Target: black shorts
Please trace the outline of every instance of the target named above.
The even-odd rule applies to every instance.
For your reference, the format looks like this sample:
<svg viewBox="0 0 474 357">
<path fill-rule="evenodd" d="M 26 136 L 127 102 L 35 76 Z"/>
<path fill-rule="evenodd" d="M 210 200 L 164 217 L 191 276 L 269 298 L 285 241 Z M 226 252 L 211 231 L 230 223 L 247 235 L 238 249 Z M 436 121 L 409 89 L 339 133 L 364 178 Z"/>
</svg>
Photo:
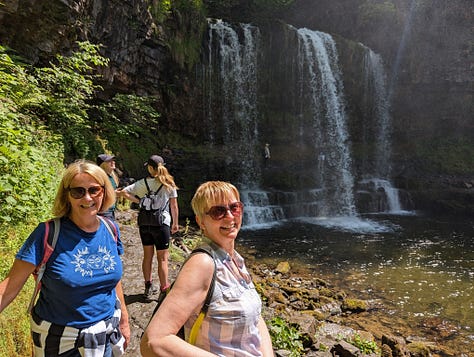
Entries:
<svg viewBox="0 0 474 357">
<path fill-rule="evenodd" d="M 147 246 L 154 245 L 157 250 L 164 250 L 169 248 L 170 236 L 171 236 L 170 231 L 170 227 L 167 225 L 163 225 L 161 226 L 139 226 L 139 230 L 141 241 L 143 246 Z"/>
</svg>

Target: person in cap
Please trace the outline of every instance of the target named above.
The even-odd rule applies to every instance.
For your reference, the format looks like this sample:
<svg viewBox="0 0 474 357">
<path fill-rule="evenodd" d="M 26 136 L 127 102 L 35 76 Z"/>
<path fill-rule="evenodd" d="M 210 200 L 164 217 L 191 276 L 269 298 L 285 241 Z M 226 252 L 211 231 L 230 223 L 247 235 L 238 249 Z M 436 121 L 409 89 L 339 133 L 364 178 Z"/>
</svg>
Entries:
<svg viewBox="0 0 474 357">
<path fill-rule="evenodd" d="M 106 173 L 115 192 L 119 184 L 119 180 L 118 176 L 116 172 L 116 167 L 115 156 L 106 154 L 105 153 L 97 156 L 96 161 L 97 165 L 101 167 Z M 103 216 L 115 219 L 115 215 L 116 203 L 115 203 L 106 211 L 98 213 Z"/>
<path fill-rule="evenodd" d="M 158 192 L 160 204 L 163 209 L 163 225 L 139 225 L 139 231 L 144 253 L 142 264 L 142 270 L 145 283 L 145 287 L 144 298 L 149 299 L 157 290 L 153 282 L 152 275 L 152 266 L 155 249 L 158 263 L 158 274 L 161 292 L 167 290 L 170 285 L 168 278 L 168 264 L 170 236 L 178 231 L 178 216 L 177 187 L 172 176 L 165 167 L 165 163 L 162 157 L 158 155 L 152 155 L 144 164 L 147 168 L 149 176 L 130 185 L 116 192 L 119 197 L 124 197 L 133 202 L 139 203 L 141 198 L 148 194 L 151 191 Z"/>
</svg>

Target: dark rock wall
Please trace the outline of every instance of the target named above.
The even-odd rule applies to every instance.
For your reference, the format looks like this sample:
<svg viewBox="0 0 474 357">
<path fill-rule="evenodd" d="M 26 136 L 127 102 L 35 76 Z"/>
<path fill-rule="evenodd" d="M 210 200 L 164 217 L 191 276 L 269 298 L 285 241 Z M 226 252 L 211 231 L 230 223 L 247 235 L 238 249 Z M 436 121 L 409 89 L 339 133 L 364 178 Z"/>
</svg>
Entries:
<svg viewBox="0 0 474 357">
<path fill-rule="evenodd" d="M 393 141 L 393 166 L 397 185 L 413 192 L 421 207 L 427 207 L 446 200 L 453 187 L 461 205 L 471 193 L 473 170 L 462 159 L 456 170 L 435 161 L 430 154 L 440 141 L 466 144 L 468 153 L 474 148 L 473 99 L 473 56 L 472 27 L 474 12 L 471 0 L 390 0 L 385 1 L 365 0 L 296 0 L 291 9 L 276 14 L 281 20 L 296 27 L 305 27 L 330 33 L 340 38 L 362 43 L 382 55 L 387 67 L 392 95 Z M 157 108 L 162 114 L 168 128 L 189 137 L 197 138 L 202 120 L 201 84 L 192 68 L 185 68 L 172 54 L 170 36 L 179 29 L 188 26 L 186 17 L 174 14 L 163 27 L 155 23 L 149 11 L 149 2 L 142 0 L 119 1 L 109 0 L 6 0 L 0 6 L 0 43 L 14 49 L 34 64 L 44 65 L 58 52 L 65 53 L 74 46 L 76 40 L 86 40 L 103 44 L 104 54 L 112 60 L 109 68 L 104 72 L 106 95 L 119 91 L 134 91 L 140 94 L 151 94 L 157 98 Z M 351 77 L 346 69 L 345 84 L 351 98 L 357 96 L 357 72 Z M 342 50 L 340 56 L 345 67 L 357 58 L 352 50 Z M 249 16 L 225 12 L 230 19 L 245 22 L 262 21 Z M 358 108 L 348 100 L 348 109 L 353 117 L 357 118 Z M 358 126 L 356 121 L 351 123 L 351 133 L 357 134 Z M 423 191 L 426 186 L 441 194 L 435 195 Z M 455 210 L 457 205 L 446 203 L 447 210 Z M 200 34 L 201 28 L 196 27 L 195 32 Z"/>
</svg>

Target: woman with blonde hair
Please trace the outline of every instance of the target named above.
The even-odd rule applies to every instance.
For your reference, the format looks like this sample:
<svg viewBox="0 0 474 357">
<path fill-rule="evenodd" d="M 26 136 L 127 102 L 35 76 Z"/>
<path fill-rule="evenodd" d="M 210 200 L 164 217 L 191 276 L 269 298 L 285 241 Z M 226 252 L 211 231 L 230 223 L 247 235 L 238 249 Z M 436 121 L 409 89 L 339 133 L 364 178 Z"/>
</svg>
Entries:
<svg viewBox="0 0 474 357">
<path fill-rule="evenodd" d="M 239 193 L 235 186 L 227 182 L 217 181 L 209 181 L 199 186 L 191 202 L 197 223 L 205 236 L 205 250 L 211 252 L 212 257 L 205 253 L 192 254 L 183 266 L 172 288 L 149 323 L 141 342 L 141 352 L 144 357 L 159 356 L 206 356 L 273 357 L 272 343 L 267 327 L 261 315 L 261 301 L 242 257 L 235 250 L 235 241 L 242 225 L 243 205 L 240 201 Z M 200 313 L 213 280 L 215 275 L 211 299 L 203 319 Z M 183 325 L 185 341 L 176 335 Z M 201 325 L 195 325 L 197 320 Z"/>
<path fill-rule="evenodd" d="M 101 356 L 108 357 L 121 355 L 130 338 L 130 331 L 121 280 L 123 271 L 120 256 L 124 252 L 117 225 L 98 216 L 99 212 L 107 209 L 115 200 L 115 193 L 105 172 L 94 163 L 83 160 L 79 160 L 69 165 L 64 173 L 56 195 L 53 207 L 54 216 L 60 219 L 54 225 L 59 228 L 58 238 L 41 279 L 41 288 L 38 299 L 31 312 L 31 328 L 33 340 L 34 356 Z M 45 254 L 45 240 L 46 230 L 53 222 L 42 222 L 35 228 L 16 255 L 13 265 L 5 280 L 0 283 L 0 313 L 17 296 L 28 278 L 40 264 Z"/>
<path fill-rule="evenodd" d="M 149 222 L 142 223 L 139 215 L 139 231 L 144 253 L 142 264 L 142 270 L 145 283 L 144 298 L 149 299 L 157 290 L 153 282 L 152 273 L 153 258 L 156 249 L 158 265 L 158 273 L 160 288 L 161 292 L 165 290 L 170 286 L 168 279 L 168 261 L 169 253 L 168 249 L 171 235 L 178 231 L 178 214 L 177 189 L 173 176 L 169 173 L 161 156 L 157 155 L 152 155 L 144 164 L 147 168 L 149 176 L 130 185 L 121 190 L 115 191 L 119 197 L 124 197 L 133 202 L 140 203 L 140 199 L 150 193 L 154 193 L 157 200 L 154 205 L 153 209 L 159 209 L 162 214 L 161 223 Z"/>
</svg>

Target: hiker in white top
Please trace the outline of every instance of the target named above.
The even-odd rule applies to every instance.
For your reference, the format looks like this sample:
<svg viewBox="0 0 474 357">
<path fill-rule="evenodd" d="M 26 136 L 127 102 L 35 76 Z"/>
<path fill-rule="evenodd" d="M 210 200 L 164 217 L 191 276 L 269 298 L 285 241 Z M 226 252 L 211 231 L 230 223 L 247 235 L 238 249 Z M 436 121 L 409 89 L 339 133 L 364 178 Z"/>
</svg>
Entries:
<svg viewBox="0 0 474 357">
<path fill-rule="evenodd" d="M 157 290 L 153 284 L 152 273 L 152 266 L 155 249 L 157 254 L 159 285 L 161 290 L 163 291 L 169 288 L 168 271 L 169 244 L 171 235 L 177 232 L 179 228 L 178 223 L 178 216 L 177 187 L 173 178 L 168 171 L 162 157 L 157 155 L 152 155 L 144 164 L 147 168 L 150 176 L 134 183 L 124 188 L 116 191 L 117 196 L 126 198 L 133 202 L 143 204 L 143 198 L 152 192 L 155 197 L 152 212 L 145 212 L 145 209 L 140 209 L 138 220 L 139 230 L 144 253 L 142 264 L 142 270 L 145 283 L 144 298 L 149 299 Z M 146 217 L 146 221 L 140 219 Z M 152 221 L 153 217 L 158 220 Z"/>
</svg>

